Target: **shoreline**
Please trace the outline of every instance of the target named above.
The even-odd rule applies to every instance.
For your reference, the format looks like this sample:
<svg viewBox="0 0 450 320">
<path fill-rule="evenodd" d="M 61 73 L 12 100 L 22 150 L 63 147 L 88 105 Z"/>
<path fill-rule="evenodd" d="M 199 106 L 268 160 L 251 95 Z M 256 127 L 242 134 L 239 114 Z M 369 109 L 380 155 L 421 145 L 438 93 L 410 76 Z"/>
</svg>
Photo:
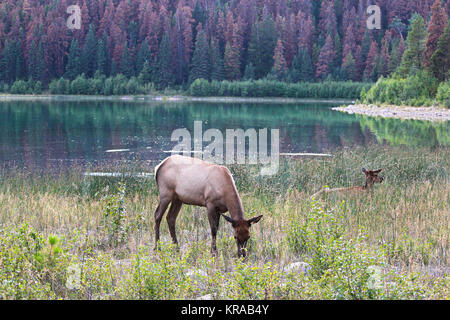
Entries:
<svg viewBox="0 0 450 320">
<path fill-rule="evenodd" d="M 408 120 L 437 121 L 450 121 L 450 109 L 432 106 L 433 107 L 416 107 L 404 106 L 364 104 L 352 104 L 347 106 L 342 106 L 331 108 L 334 110 L 344 112 L 351 114 L 357 114 L 375 117 L 392 118 Z"/>
<path fill-rule="evenodd" d="M 337 98 L 335 99 L 320 99 L 298 98 L 272 97 L 200 97 L 180 95 L 124 95 L 112 96 L 90 95 L 53 95 L 49 94 L 35 95 L 30 94 L 26 95 L 0 94 L 0 102 L 7 101 L 18 101 L 41 100 L 68 101 L 119 101 L 142 102 L 210 102 L 233 103 L 297 103 L 301 102 L 306 103 L 312 103 L 316 102 L 325 103 L 354 103 L 354 100 L 350 99 Z"/>
</svg>

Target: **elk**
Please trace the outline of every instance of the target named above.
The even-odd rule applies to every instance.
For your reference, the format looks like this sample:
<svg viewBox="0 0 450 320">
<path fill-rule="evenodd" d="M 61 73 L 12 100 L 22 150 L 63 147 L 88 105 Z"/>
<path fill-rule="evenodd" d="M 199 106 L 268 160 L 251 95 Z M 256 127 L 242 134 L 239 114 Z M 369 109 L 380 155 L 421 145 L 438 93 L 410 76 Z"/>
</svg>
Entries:
<svg viewBox="0 0 450 320">
<path fill-rule="evenodd" d="M 374 184 L 376 183 L 380 183 L 382 182 L 384 178 L 378 175 L 382 170 L 383 169 L 373 170 L 368 170 L 362 167 L 362 171 L 365 175 L 366 180 L 364 185 L 360 186 L 341 188 L 325 189 L 323 188 L 310 197 L 315 198 L 319 195 L 324 192 L 328 193 L 333 192 L 337 192 L 358 191 L 363 191 L 370 190 L 372 189 Z"/>
<path fill-rule="evenodd" d="M 234 231 L 234 236 L 237 246 L 237 255 L 245 257 L 247 241 L 250 237 L 250 227 L 261 220 L 262 215 L 245 220 L 242 203 L 230 171 L 225 167 L 194 158 L 178 155 L 173 155 L 162 161 L 155 169 L 155 177 L 160 197 L 158 206 L 155 212 L 155 249 L 157 249 L 160 233 L 160 224 L 167 207 L 171 204 L 166 218 L 173 243 L 178 245 L 175 229 L 176 220 L 183 203 L 184 204 L 206 207 L 212 236 L 211 251 L 213 255 L 217 255 L 216 238 L 219 225 L 220 216 L 230 223 Z M 230 216 L 224 215 L 228 211 Z"/>
</svg>

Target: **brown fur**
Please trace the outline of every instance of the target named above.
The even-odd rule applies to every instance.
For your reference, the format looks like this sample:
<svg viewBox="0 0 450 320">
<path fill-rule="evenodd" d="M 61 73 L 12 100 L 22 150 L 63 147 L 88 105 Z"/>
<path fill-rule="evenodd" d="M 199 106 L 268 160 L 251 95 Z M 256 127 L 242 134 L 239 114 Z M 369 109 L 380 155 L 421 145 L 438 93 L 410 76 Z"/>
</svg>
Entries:
<svg viewBox="0 0 450 320">
<path fill-rule="evenodd" d="M 183 204 L 202 206 L 207 208 L 212 237 L 211 250 L 213 254 L 217 254 L 216 241 L 216 236 L 221 215 L 232 225 L 238 249 L 238 256 L 247 254 L 245 248 L 250 235 L 250 226 L 260 220 L 262 216 L 246 220 L 244 214 L 242 203 L 230 171 L 225 167 L 194 158 L 175 155 L 165 159 L 154 170 L 160 196 L 159 204 L 155 212 L 155 249 L 159 239 L 160 222 L 169 204 L 171 204 L 167 217 L 170 232 L 173 242 L 177 244 L 175 225 L 178 214 Z M 228 211 L 230 213 L 230 217 L 223 214 Z"/>
<path fill-rule="evenodd" d="M 326 193 L 335 192 L 351 192 L 353 191 L 360 192 L 372 189 L 375 182 L 376 183 L 380 183 L 382 182 L 384 178 L 379 176 L 379 174 L 382 170 L 383 169 L 373 170 L 367 170 L 363 167 L 362 171 L 365 175 L 366 179 L 364 186 L 359 186 L 343 188 L 323 189 L 322 189 L 314 194 L 311 198 L 315 198 L 319 195 L 324 192 Z"/>
</svg>

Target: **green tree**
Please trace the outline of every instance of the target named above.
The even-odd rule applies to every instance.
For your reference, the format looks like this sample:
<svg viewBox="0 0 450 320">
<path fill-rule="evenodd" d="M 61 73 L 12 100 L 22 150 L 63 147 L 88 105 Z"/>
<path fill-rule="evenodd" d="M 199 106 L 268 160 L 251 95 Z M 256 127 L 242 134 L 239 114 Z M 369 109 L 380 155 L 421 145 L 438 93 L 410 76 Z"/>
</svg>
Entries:
<svg viewBox="0 0 450 320">
<path fill-rule="evenodd" d="M 81 54 L 80 62 L 81 64 L 81 71 L 88 77 L 92 77 L 96 70 L 97 65 L 96 64 L 97 62 L 95 58 L 96 57 L 97 43 L 93 25 L 91 24 L 89 28 L 83 48 Z"/>
<path fill-rule="evenodd" d="M 311 57 L 307 48 L 303 46 L 300 46 L 297 53 L 294 57 L 289 72 L 289 78 L 291 82 L 301 82 L 299 81 L 306 82 L 314 80 L 314 72 L 312 64 Z"/>
<path fill-rule="evenodd" d="M 268 14 L 263 21 L 253 26 L 248 49 L 248 61 L 252 63 L 255 69 L 255 76 L 257 80 L 267 75 L 273 65 L 274 50 L 277 43 L 277 33 L 274 22 Z"/>
<path fill-rule="evenodd" d="M 346 57 L 343 66 L 343 72 L 345 73 L 345 77 L 347 80 L 351 80 L 355 81 L 357 77 L 356 63 L 354 58 L 351 52 L 349 52 Z"/>
<path fill-rule="evenodd" d="M 423 18 L 418 14 L 414 14 L 410 21 L 411 21 L 411 29 L 409 32 L 406 40 L 407 48 L 403 55 L 400 66 L 397 70 L 397 72 L 400 76 L 404 77 L 410 74 L 414 74 L 419 70 L 423 69 L 424 65 L 424 53 L 426 46 L 427 32 L 426 25 Z"/>
<path fill-rule="evenodd" d="M 126 45 L 123 52 L 120 63 L 120 73 L 124 75 L 128 78 L 134 76 L 134 67 L 131 59 L 130 54 L 128 47 L 128 43 Z"/>
<path fill-rule="evenodd" d="M 147 39 L 145 39 L 142 43 L 139 49 L 136 61 L 136 69 L 139 74 L 143 69 L 145 64 L 145 62 L 149 62 L 150 65 L 151 61 L 151 54 Z"/>
<path fill-rule="evenodd" d="M 211 58 L 211 65 L 212 63 L 211 72 L 211 80 L 223 81 L 225 78 L 223 60 L 221 55 L 219 46 L 217 42 L 212 39 L 211 40 L 210 46 Z"/>
<path fill-rule="evenodd" d="M 202 29 L 197 34 L 195 45 L 195 49 L 193 54 L 189 76 L 189 84 L 193 82 L 196 79 L 202 78 L 208 80 L 210 79 L 210 73 L 211 57 L 209 48 L 205 33 Z"/>
<path fill-rule="evenodd" d="M 64 76 L 68 79 L 73 80 L 79 75 L 81 70 L 80 57 L 80 52 L 78 42 L 75 38 L 71 42 L 69 50 L 68 58 L 66 66 L 66 70 Z"/>
<path fill-rule="evenodd" d="M 170 45 L 170 41 L 168 31 L 163 36 L 159 47 L 157 59 L 156 64 L 156 69 L 154 75 L 154 81 L 158 88 L 164 88 L 173 84 L 175 80 L 175 76 L 173 70 L 173 62 L 172 53 Z"/>
<path fill-rule="evenodd" d="M 145 60 L 144 65 L 140 73 L 138 78 L 140 82 L 144 84 L 148 83 L 152 81 L 152 72 L 149 61 Z"/>
<path fill-rule="evenodd" d="M 443 81 L 450 78 L 449 72 L 450 68 L 450 54 L 449 56 L 450 48 L 450 21 L 449 21 L 443 33 L 439 39 L 436 50 L 431 57 L 430 62 L 430 70 L 433 74 L 439 81 Z"/>
<path fill-rule="evenodd" d="M 109 65 L 108 62 L 110 58 L 108 52 L 106 36 L 106 34 L 105 34 L 102 39 L 99 40 L 97 45 L 96 64 L 96 71 L 103 75 L 109 75 L 108 68 Z"/>
<path fill-rule="evenodd" d="M 238 80 L 240 77 L 239 59 L 237 50 L 228 43 L 226 45 L 224 59 L 224 71 L 227 79 L 230 80 Z"/>
<path fill-rule="evenodd" d="M 246 67 L 244 73 L 243 80 L 254 80 L 255 78 L 255 71 L 254 67 L 252 63 L 248 63 Z"/>
</svg>

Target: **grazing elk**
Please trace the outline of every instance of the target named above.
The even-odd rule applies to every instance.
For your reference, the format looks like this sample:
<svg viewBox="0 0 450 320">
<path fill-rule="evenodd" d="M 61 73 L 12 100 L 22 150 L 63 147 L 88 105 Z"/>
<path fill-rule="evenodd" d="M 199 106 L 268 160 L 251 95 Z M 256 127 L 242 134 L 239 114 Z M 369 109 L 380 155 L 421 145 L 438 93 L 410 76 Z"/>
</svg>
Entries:
<svg viewBox="0 0 450 320">
<path fill-rule="evenodd" d="M 216 241 L 216 236 L 221 215 L 231 224 L 234 230 L 234 236 L 236 240 L 238 257 L 246 255 L 246 245 L 250 235 L 250 227 L 261 219 L 262 215 L 246 220 L 244 214 L 242 203 L 230 171 L 225 167 L 194 158 L 177 155 L 173 155 L 162 161 L 155 169 L 155 176 L 160 196 L 159 204 L 155 212 L 155 248 L 156 250 L 160 234 L 159 231 L 162 218 L 169 204 L 171 203 L 166 219 L 173 242 L 177 244 L 175 225 L 178 214 L 183 204 L 202 206 L 207 208 L 209 222 L 212 236 L 211 249 L 212 254 L 217 254 Z M 228 211 L 230 213 L 230 217 L 223 214 Z"/>
<path fill-rule="evenodd" d="M 322 189 L 311 196 L 311 198 L 315 198 L 319 195 L 324 192 L 328 193 L 333 192 L 337 192 L 358 191 L 362 191 L 369 190 L 373 188 L 374 183 L 380 183 L 382 182 L 384 178 L 379 176 L 378 174 L 382 171 L 382 169 L 374 170 L 367 170 L 364 168 L 362 168 L 362 172 L 365 174 L 366 180 L 364 186 L 360 186 L 341 188 L 326 189 L 322 188 Z"/>
</svg>

